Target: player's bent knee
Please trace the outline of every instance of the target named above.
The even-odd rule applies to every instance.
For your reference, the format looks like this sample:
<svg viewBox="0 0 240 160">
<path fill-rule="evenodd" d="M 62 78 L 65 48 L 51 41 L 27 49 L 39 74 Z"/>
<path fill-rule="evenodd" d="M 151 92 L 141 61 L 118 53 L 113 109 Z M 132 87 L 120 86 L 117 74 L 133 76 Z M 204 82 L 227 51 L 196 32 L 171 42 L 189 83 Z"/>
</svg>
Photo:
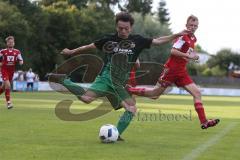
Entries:
<svg viewBox="0 0 240 160">
<path fill-rule="evenodd" d="M 158 97 L 156 99 L 160 97 L 166 89 L 167 88 L 164 88 L 159 86 L 155 88 L 154 88 L 152 97 Z"/>
<path fill-rule="evenodd" d="M 81 101 L 87 104 L 90 104 L 94 99 L 90 97 L 88 97 L 82 96 L 80 99 Z"/>
<path fill-rule="evenodd" d="M 194 92 L 194 97 L 199 98 L 201 98 L 201 94 L 200 90 L 196 90 L 195 94 Z"/>
<path fill-rule="evenodd" d="M 155 96 L 151 97 L 151 99 L 155 100 L 159 98 L 161 96 Z"/>
<path fill-rule="evenodd" d="M 11 89 L 11 86 L 7 85 L 6 84 L 4 88 L 7 89 Z"/>
</svg>

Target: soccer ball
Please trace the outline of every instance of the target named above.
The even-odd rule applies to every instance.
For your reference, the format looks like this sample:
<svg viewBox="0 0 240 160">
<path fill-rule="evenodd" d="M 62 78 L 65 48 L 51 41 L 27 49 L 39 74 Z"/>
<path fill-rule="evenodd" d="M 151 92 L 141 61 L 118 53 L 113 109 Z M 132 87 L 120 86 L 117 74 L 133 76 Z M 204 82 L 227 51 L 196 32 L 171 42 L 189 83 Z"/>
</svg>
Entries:
<svg viewBox="0 0 240 160">
<path fill-rule="evenodd" d="M 110 124 L 107 124 L 103 125 L 100 129 L 99 133 L 99 137 L 101 141 L 101 142 L 106 143 L 112 143 L 116 141 L 117 141 L 119 134 L 119 133 L 117 129 L 114 125 Z"/>
</svg>

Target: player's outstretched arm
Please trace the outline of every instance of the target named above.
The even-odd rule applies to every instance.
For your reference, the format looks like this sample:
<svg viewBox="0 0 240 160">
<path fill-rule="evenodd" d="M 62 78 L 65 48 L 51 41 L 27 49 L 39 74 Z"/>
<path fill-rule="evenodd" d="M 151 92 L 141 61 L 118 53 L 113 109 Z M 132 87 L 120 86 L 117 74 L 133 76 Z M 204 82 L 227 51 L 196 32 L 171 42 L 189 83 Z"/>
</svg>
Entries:
<svg viewBox="0 0 240 160">
<path fill-rule="evenodd" d="M 155 45 L 160 45 L 164 43 L 166 43 L 172 41 L 178 37 L 182 36 L 189 33 L 189 31 L 185 30 L 184 30 L 180 32 L 172 35 L 166 36 L 155 38 L 153 39 L 152 44 Z"/>
<path fill-rule="evenodd" d="M 92 44 L 81 46 L 79 47 L 71 50 L 71 49 L 66 48 L 61 51 L 61 54 L 66 55 L 73 55 L 80 54 L 92 49 L 96 49 L 96 45 L 95 47 L 94 43 L 90 43 Z"/>
</svg>

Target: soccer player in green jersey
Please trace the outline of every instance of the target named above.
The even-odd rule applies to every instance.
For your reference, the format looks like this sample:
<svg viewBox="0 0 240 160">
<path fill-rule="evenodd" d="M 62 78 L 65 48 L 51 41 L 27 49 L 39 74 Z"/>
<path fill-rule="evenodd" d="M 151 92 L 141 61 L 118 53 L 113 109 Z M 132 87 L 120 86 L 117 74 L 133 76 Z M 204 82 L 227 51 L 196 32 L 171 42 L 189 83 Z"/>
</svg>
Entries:
<svg viewBox="0 0 240 160">
<path fill-rule="evenodd" d="M 129 13 L 125 12 L 121 12 L 116 15 L 116 34 L 109 34 L 100 39 L 97 40 L 90 44 L 82 46 L 72 50 L 65 48 L 61 53 L 64 55 L 75 55 L 80 54 L 93 49 L 98 49 L 107 55 L 107 61 L 104 66 L 101 72 L 96 78 L 92 85 L 86 90 L 74 83 L 69 79 L 65 79 L 61 81 L 63 85 L 71 92 L 75 94 L 80 100 L 86 103 L 90 103 L 99 97 L 106 96 L 110 93 L 115 95 L 120 103 L 115 104 L 111 103 L 114 109 L 116 110 L 124 106 L 125 111 L 119 120 L 117 126 L 120 136 L 128 126 L 131 121 L 137 110 L 136 103 L 124 88 L 126 84 L 129 77 L 129 73 L 132 67 L 136 61 L 139 55 L 143 49 L 152 47 L 150 45 L 159 45 L 173 40 L 179 36 L 185 35 L 188 31 L 183 31 L 179 33 L 168 36 L 166 36 L 155 38 L 146 38 L 136 34 L 130 34 L 134 23 L 134 19 Z M 119 135 L 119 140 L 123 140 Z"/>
</svg>

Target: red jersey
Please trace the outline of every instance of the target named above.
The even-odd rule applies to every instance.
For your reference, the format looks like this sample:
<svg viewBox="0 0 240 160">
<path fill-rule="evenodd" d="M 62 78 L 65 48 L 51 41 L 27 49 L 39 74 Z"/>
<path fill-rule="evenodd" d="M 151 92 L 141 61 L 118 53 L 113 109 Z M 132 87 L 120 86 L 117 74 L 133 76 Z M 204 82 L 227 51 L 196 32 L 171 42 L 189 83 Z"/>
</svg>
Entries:
<svg viewBox="0 0 240 160">
<path fill-rule="evenodd" d="M 20 51 L 16 49 L 7 49 L 9 48 L 0 50 L 0 57 L 2 57 L 2 69 L 13 70 L 15 69 L 15 66 L 18 61 L 23 61 Z"/>
<path fill-rule="evenodd" d="M 176 39 L 175 43 L 174 41 L 173 48 L 174 48 L 182 52 L 187 54 L 191 53 L 194 49 L 195 44 L 197 40 L 195 36 L 193 35 L 185 35 Z M 172 54 L 165 64 L 165 67 L 169 68 L 172 72 L 181 72 L 186 71 L 186 65 L 188 61 L 181 57 L 173 55 Z"/>
</svg>

